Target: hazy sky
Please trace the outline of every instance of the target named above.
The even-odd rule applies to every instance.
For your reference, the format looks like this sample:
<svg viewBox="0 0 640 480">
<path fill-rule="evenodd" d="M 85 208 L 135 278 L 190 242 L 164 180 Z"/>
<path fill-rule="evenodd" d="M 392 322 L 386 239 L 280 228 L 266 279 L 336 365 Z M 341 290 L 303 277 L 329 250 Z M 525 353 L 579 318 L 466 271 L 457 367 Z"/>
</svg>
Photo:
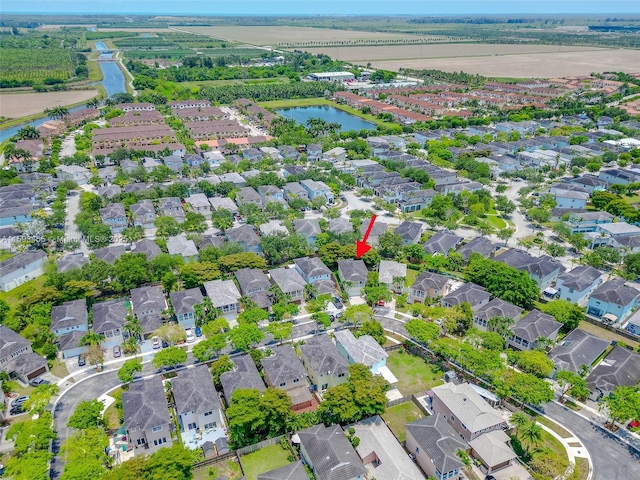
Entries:
<svg viewBox="0 0 640 480">
<path fill-rule="evenodd" d="M 119 13 L 126 14 L 221 15 L 237 14 L 242 15 L 304 15 L 309 14 L 382 15 L 386 14 L 423 15 L 464 14 L 522 14 L 526 13 L 543 14 L 579 14 L 640 13 L 640 1 L 618 0 L 415 0 L 278 0 L 73 0 L 1 0 L 0 5 L 0 13 Z"/>
</svg>

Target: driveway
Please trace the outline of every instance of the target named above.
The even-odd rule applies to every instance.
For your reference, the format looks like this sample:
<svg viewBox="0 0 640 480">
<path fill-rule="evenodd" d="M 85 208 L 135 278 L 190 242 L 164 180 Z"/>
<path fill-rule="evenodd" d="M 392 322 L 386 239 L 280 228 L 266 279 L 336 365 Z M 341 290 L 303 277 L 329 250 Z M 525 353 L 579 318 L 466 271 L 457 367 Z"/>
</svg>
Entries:
<svg viewBox="0 0 640 480">
<path fill-rule="evenodd" d="M 80 194 L 76 194 L 67 197 L 66 217 L 65 224 L 65 241 L 80 241 L 80 249 L 85 256 L 89 256 L 90 251 L 82 240 L 82 234 L 78 229 L 75 223 L 75 219 L 79 212 L 80 206 Z"/>
</svg>

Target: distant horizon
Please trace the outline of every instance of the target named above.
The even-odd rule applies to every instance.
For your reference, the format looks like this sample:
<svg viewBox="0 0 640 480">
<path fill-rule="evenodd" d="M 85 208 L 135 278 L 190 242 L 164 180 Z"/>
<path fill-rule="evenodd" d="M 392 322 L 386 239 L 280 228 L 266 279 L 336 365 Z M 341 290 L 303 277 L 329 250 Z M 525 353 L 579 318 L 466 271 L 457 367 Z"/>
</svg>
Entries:
<svg viewBox="0 0 640 480">
<path fill-rule="evenodd" d="M 347 1 L 331 0 L 320 1 L 278 0 L 263 1 L 255 0 L 239 0 L 232 2 L 217 0 L 110 0 L 97 6 L 85 0 L 32 0 L 28 2 L 13 0 L 3 0 L 0 13 L 26 15 L 126 15 L 157 16 L 293 16 L 408 16 L 521 15 L 558 15 L 573 16 L 600 15 L 632 15 L 640 13 L 640 2 L 627 0 L 609 0 L 605 2 L 598 0 L 539 0 L 532 2 L 505 0 L 457 0 L 451 3 L 433 0 L 351 0 Z"/>
</svg>

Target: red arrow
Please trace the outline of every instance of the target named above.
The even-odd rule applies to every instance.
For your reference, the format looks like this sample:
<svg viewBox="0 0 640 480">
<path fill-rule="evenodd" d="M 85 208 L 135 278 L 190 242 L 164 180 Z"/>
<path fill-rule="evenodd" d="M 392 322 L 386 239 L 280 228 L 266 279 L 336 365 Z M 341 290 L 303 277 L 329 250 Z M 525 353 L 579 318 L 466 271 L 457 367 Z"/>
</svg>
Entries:
<svg viewBox="0 0 640 480">
<path fill-rule="evenodd" d="M 372 247 L 366 243 L 376 219 L 375 213 L 371 218 L 371 219 L 362 241 L 356 240 L 356 258 L 360 258 L 360 257 L 368 252 Z"/>
</svg>

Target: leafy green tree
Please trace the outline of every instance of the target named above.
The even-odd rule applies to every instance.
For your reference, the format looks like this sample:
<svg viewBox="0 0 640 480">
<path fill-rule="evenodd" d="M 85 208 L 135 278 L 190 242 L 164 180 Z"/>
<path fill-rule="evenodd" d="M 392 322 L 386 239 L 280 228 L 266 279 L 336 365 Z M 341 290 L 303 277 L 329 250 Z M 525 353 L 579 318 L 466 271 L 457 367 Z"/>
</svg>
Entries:
<svg viewBox="0 0 640 480">
<path fill-rule="evenodd" d="M 581 321 L 585 320 L 585 308 L 568 301 L 567 300 L 557 299 L 541 306 L 541 311 L 554 317 L 557 321 L 562 323 L 567 330 L 572 330 L 578 327 Z"/>
<path fill-rule="evenodd" d="M 226 345 L 226 336 L 222 334 L 216 334 L 196 344 L 193 349 L 193 355 L 198 361 L 203 362 L 207 361 L 215 357 Z"/>
<path fill-rule="evenodd" d="M 392 232 L 386 232 L 379 237 L 378 248 L 380 255 L 385 258 L 394 258 L 402 248 L 403 241 L 401 236 Z"/>
<path fill-rule="evenodd" d="M 221 208 L 216 210 L 212 214 L 212 222 L 215 228 L 225 231 L 233 226 L 233 213 L 226 209 Z"/>
<path fill-rule="evenodd" d="M 528 423 L 529 423 L 531 419 L 526 413 L 519 411 L 512 413 L 509 420 L 516 428 L 516 437 L 520 429 Z"/>
<path fill-rule="evenodd" d="M 623 422 L 629 419 L 633 419 L 640 418 L 640 393 L 637 386 L 617 386 L 610 394 L 602 399 L 601 404 L 606 407 L 611 418 L 619 422 Z"/>
<path fill-rule="evenodd" d="M 552 360 L 548 358 L 544 352 L 537 350 L 529 350 L 527 351 L 518 352 L 516 359 L 516 363 L 519 368 L 525 372 L 533 374 L 541 378 L 547 377 L 553 372 L 554 364 Z"/>
<path fill-rule="evenodd" d="M 187 352 L 177 347 L 173 346 L 164 349 L 156 353 L 152 361 L 153 366 L 157 369 L 162 368 L 175 368 L 185 363 L 187 358 Z"/>
<path fill-rule="evenodd" d="M 50 402 L 52 396 L 57 395 L 59 388 L 56 384 L 42 384 L 37 386 L 35 390 L 31 392 L 30 397 L 23 405 L 23 410 L 27 411 L 33 414 L 42 414 Z"/>
<path fill-rule="evenodd" d="M 417 319 L 412 319 L 405 323 L 405 328 L 407 331 L 417 342 L 427 344 L 436 339 L 440 336 L 440 328 L 435 323 Z"/>
<path fill-rule="evenodd" d="M 97 223 L 89 226 L 86 232 L 86 236 L 87 246 L 92 249 L 102 248 L 109 245 L 111 236 L 111 231 L 109 227 L 101 223 Z"/>
<path fill-rule="evenodd" d="M 640 276 L 640 252 L 635 254 L 629 254 L 624 257 L 624 263 L 626 272 L 636 276 Z"/>
<path fill-rule="evenodd" d="M 214 384 L 218 390 L 222 389 L 220 378 L 222 374 L 235 368 L 235 364 L 233 363 L 228 355 L 221 355 L 218 359 L 211 363 L 210 368 Z"/>
<path fill-rule="evenodd" d="M 263 270 L 267 269 L 267 265 L 265 259 L 254 253 L 250 252 L 243 253 L 240 253 L 222 256 L 218 260 L 219 269 L 224 273 L 231 273 L 243 268 L 253 268 Z"/>
<path fill-rule="evenodd" d="M 5 475 L 14 480 L 49 480 L 48 460 L 53 456 L 45 450 L 38 450 L 30 451 L 20 455 L 14 455 L 7 460 Z"/>
<path fill-rule="evenodd" d="M 142 371 L 142 364 L 141 360 L 137 359 L 131 359 L 126 361 L 118 371 L 118 378 L 125 384 L 133 382 L 135 374 Z"/>
<path fill-rule="evenodd" d="M 542 443 L 543 435 L 543 430 L 541 426 L 535 421 L 531 421 L 526 424 L 520 428 L 519 433 L 519 438 L 521 442 L 528 452 L 529 452 L 532 447 L 535 447 Z"/>
<path fill-rule="evenodd" d="M 154 222 L 154 224 L 157 229 L 156 234 L 160 237 L 168 237 L 177 235 L 182 232 L 182 228 L 178 222 L 174 218 L 167 216 L 158 216 Z"/>
<path fill-rule="evenodd" d="M 367 305 L 362 304 L 360 305 L 352 305 L 346 308 L 344 312 L 343 319 L 345 323 L 356 325 L 360 325 L 364 323 L 373 319 L 373 310 Z"/>
<path fill-rule="evenodd" d="M 251 308 L 244 311 L 238 316 L 238 323 L 251 323 L 256 324 L 269 318 L 268 312 L 260 308 Z"/>
<path fill-rule="evenodd" d="M 157 451 L 148 458 L 145 465 L 145 479 L 158 479 L 165 480 L 180 479 L 189 480 L 193 479 L 194 456 L 192 451 L 177 443 L 168 448 L 162 448 Z"/>
<path fill-rule="evenodd" d="M 329 314 L 325 312 L 321 311 L 317 312 L 316 312 L 311 315 L 311 319 L 315 321 L 318 327 L 318 328 L 323 327 L 324 329 L 328 328 L 331 324 L 331 322 Z"/>
<path fill-rule="evenodd" d="M 53 419 L 50 412 L 44 412 L 36 419 L 30 419 L 25 421 L 13 423 L 6 432 L 6 438 L 14 441 L 14 450 L 18 455 L 22 455 L 28 452 L 48 449 L 49 441 L 56 438 L 55 433 L 51 427 L 53 423 Z"/>
<path fill-rule="evenodd" d="M 554 393 L 550 384 L 532 374 L 524 373 L 520 373 L 510 369 L 503 370 L 500 373 L 493 376 L 493 382 L 496 392 L 499 396 L 506 397 L 511 396 L 524 403 L 536 406 L 552 401 L 554 398 Z"/>
<path fill-rule="evenodd" d="M 254 324 L 246 323 L 244 324 L 240 324 L 229 331 L 229 336 L 233 347 L 242 351 L 247 352 L 256 344 L 264 339 L 264 333 Z"/>
<path fill-rule="evenodd" d="M 180 325 L 173 323 L 167 323 L 154 331 L 153 335 L 156 336 L 172 345 L 174 345 L 179 342 L 186 340 L 186 334 L 184 329 Z"/>
<path fill-rule="evenodd" d="M 190 262 L 182 266 L 179 272 L 180 278 L 186 288 L 196 288 L 208 281 L 214 280 L 220 278 L 222 275 L 216 264 L 214 263 L 202 261 Z"/>
<path fill-rule="evenodd" d="M 104 404 L 95 398 L 94 400 L 83 401 L 79 403 L 71 417 L 69 419 L 67 423 L 68 427 L 75 428 L 81 430 L 86 430 L 90 428 L 100 428 L 105 426 L 102 410 L 104 409 Z"/>
<path fill-rule="evenodd" d="M 549 221 L 550 217 L 550 212 L 541 208 L 532 208 L 527 211 L 527 217 L 532 221 L 538 224 L 541 224 Z"/>
<path fill-rule="evenodd" d="M 556 381 L 562 390 L 559 399 L 562 402 L 566 394 L 568 393 L 578 400 L 583 400 L 587 398 L 590 392 L 588 391 L 586 380 L 579 375 L 573 372 L 565 370 L 561 370 L 556 375 Z"/>
<path fill-rule="evenodd" d="M 128 291 L 141 285 L 149 281 L 150 274 L 147 257 L 143 253 L 136 254 L 126 253 L 116 260 L 113 267 L 113 273 L 117 282 L 121 285 L 123 289 Z"/>
<path fill-rule="evenodd" d="M 365 320 L 358 329 L 354 331 L 354 336 L 357 338 L 364 335 L 369 335 L 373 337 L 378 344 L 383 345 L 386 343 L 386 338 L 384 330 L 382 326 L 379 322 L 374 319 L 369 320 Z"/>
<path fill-rule="evenodd" d="M 283 341 L 291 336 L 293 325 L 291 322 L 273 322 L 265 329 L 273 335 L 274 339 L 279 341 L 281 345 Z"/>
<path fill-rule="evenodd" d="M 550 243 L 546 245 L 545 249 L 548 254 L 552 257 L 557 257 L 565 255 L 566 251 L 566 248 L 556 243 Z"/>
</svg>

